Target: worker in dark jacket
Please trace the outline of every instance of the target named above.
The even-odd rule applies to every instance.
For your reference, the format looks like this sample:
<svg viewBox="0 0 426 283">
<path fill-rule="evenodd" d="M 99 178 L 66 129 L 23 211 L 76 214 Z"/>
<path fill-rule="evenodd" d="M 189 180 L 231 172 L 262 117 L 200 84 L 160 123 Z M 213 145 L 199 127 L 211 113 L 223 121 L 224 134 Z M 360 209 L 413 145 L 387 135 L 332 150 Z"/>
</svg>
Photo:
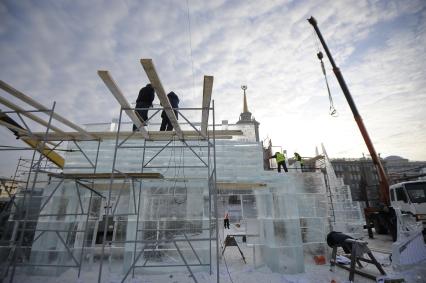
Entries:
<svg viewBox="0 0 426 283">
<path fill-rule="evenodd" d="M 152 107 L 153 105 L 153 101 L 155 96 L 154 93 L 155 93 L 154 89 L 151 84 L 148 84 L 140 90 L 138 97 L 136 101 L 136 112 L 140 115 L 144 122 L 149 119 L 148 118 L 148 108 Z M 133 131 L 136 131 L 137 128 L 136 125 L 133 125 Z M 137 109 L 139 108 L 146 108 L 144 109 Z"/>
<path fill-rule="evenodd" d="M 179 99 L 177 95 L 172 91 L 167 96 L 171 106 L 174 110 L 173 110 L 177 120 L 178 118 L 178 113 L 177 109 L 179 104 Z M 165 111 L 166 110 L 163 110 L 161 115 L 162 119 L 162 123 L 160 129 L 160 131 L 172 131 L 173 129 L 173 127 Z"/>
<path fill-rule="evenodd" d="M 277 152 L 276 151 L 275 155 L 271 156 L 269 159 L 275 158 L 277 163 L 277 168 L 278 172 L 281 172 L 281 166 L 282 166 L 285 172 L 289 172 L 288 171 L 285 160 L 285 155 L 283 153 Z"/>
</svg>

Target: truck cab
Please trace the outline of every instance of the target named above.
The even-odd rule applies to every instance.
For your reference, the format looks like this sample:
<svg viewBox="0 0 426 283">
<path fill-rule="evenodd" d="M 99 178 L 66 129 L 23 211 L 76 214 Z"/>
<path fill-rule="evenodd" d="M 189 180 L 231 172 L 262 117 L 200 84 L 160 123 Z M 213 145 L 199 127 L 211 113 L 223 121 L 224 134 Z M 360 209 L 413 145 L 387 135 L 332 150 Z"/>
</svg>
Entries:
<svg viewBox="0 0 426 283">
<path fill-rule="evenodd" d="M 416 221 L 422 221 L 424 230 L 423 231 L 425 234 L 426 224 L 426 180 L 420 180 L 418 181 L 414 181 L 404 182 L 392 185 L 389 190 L 391 206 L 394 208 L 399 208 L 403 213 L 407 213 L 411 214 L 416 217 Z"/>
</svg>

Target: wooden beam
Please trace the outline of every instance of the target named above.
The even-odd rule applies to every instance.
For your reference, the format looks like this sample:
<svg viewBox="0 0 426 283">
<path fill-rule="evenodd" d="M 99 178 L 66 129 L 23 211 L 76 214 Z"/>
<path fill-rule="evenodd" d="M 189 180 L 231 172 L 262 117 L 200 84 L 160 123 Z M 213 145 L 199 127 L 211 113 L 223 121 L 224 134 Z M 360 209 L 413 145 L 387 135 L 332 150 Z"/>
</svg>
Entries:
<svg viewBox="0 0 426 283">
<path fill-rule="evenodd" d="M 27 139 L 32 136 L 31 133 L 26 130 L 18 124 L 12 119 L 7 115 L 3 113 L 0 110 L 0 125 L 1 125 L 7 128 L 11 131 L 14 132 L 14 131 L 18 132 L 18 136 L 16 137 L 20 138 L 22 136 L 23 136 Z M 51 144 L 52 146 L 56 146 L 52 142 L 46 141 L 46 143 Z M 43 140 L 43 138 L 38 138 L 37 136 L 36 140 Z M 44 134 L 39 132 L 40 136 L 44 136 Z M 13 122 L 16 124 L 11 124 Z"/>
<path fill-rule="evenodd" d="M 168 99 L 165 91 L 159 78 L 154 65 L 151 59 L 141 59 L 140 61 L 151 83 L 154 88 L 157 95 L 171 123 L 179 138 L 183 140 L 184 136 L 183 133 L 178 123 L 178 121 Z"/>
<path fill-rule="evenodd" d="M 230 182 L 217 182 L 216 184 L 218 189 L 225 190 L 252 189 L 257 189 L 266 188 L 267 186 L 266 184 L 262 183 L 246 183 L 234 182 L 236 183 Z"/>
<path fill-rule="evenodd" d="M 51 110 L 37 102 L 28 96 L 17 90 L 3 81 L 1 79 L 0 81 L 0 88 L 7 92 L 13 96 L 23 101 L 37 109 L 38 110 L 49 111 Z M 92 138 L 96 138 L 97 137 L 91 136 L 83 129 L 77 125 L 68 120 L 62 116 L 54 112 L 51 117 L 59 121 L 73 129 Z"/>
<path fill-rule="evenodd" d="M 131 107 L 127 100 L 122 93 L 115 82 L 110 75 L 108 71 L 102 70 L 98 70 L 98 74 L 108 88 L 114 96 L 121 106 L 123 108 L 131 108 Z M 135 111 L 130 109 L 126 109 L 128 110 L 124 110 L 125 112 L 136 126 L 140 129 L 140 131 L 145 138 L 149 138 L 148 133 L 144 127 L 143 126 L 144 121 L 143 121 L 139 115 L 136 115 Z"/>
<path fill-rule="evenodd" d="M 67 179 L 109 179 L 112 177 L 112 173 L 62 173 L 60 174 L 54 173 L 47 174 L 53 177 Z M 130 178 L 141 179 L 162 179 L 163 175 L 159 173 L 114 173 L 113 176 L 114 179 L 126 179 Z"/>
<path fill-rule="evenodd" d="M 211 99 L 213 83 L 213 76 L 204 76 L 203 89 L 202 113 L 201 126 L 201 131 L 205 136 L 207 132 L 208 121 L 209 115 L 209 110 Z"/>
<path fill-rule="evenodd" d="M 57 132 L 63 134 L 65 134 L 65 132 L 58 128 L 52 125 L 49 126 L 48 122 L 45 121 L 37 116 L 36 116 L 30 112 L 25 112 L 25 110 L 17 105 L 1 97 L 0 98 L 0 103 L 13 110 L 18 112 L 19 113 L 36 122 Z"/>
<path fill-rule="evenodd" d="M 64 161 L 63 157 L 58 154 L 47 145 L 45 144 L 43 148 L 43 143 L 39 140 L 31 138 L 22 139 L 22 141 L 31 147 L 39 152 L 55 164 L 62 169 L 64 166 L 65 161 Z M 27 135 L 31 136 L 31 133 L 24 129 L 22 127 L 6 114 L 0 111 L 0 124 L 4 126 L 13 132 L 17 131 L 19 136 Z"/>
<path fill-rule="evenodd" d="M 59 141 L 68 139 L 77 141 L 86 140 L 91 140 L 86 138 L 81 134 L 77 132 L 66 132 L 65 135 L 54 133 L 48 133 L 46 137 L 48 141 Z M 177 133 L 170 131 L 148 131 L 149 140 L 168 140 Z M 243 135 L 242 130 L 216 130 L 215 133 L 216 138 L 223 138 Z M 116 137 L 116 132 L 89 132 L 96 135 L 101 139 L 112 139 Z M 198 132 L 194 131 L 183 131 L 183 136 L 194 139 L 199 139 L 201 138 Z M 127 131 L 120 131 L 119 138 L 127 138 L 133 132 Z M 130 139 L 141 139 L 145 138 L 141 132 L 135 132 Z M 33 135 L 41 140 L 45 139 L 44 138 L 44 132 L 34 132 Z M 22 135 L 21 138 L 31 138 L 30 134 L 29 136 Z M 213 131 L 209 131 L 210 138 L 213 134 Z"/>
<path fill-rule="evenodd" d="M 22 139 L 25 143 L 35 149 L 60 168 L 63 169 L 65 161 L 64 158 L 57 153 L 48 146 L 46 145 L 45 144 L 43 148 L 39 148 L 44 144 L 40 141 L 39 141 L 31 139 Z"/>
</svg>

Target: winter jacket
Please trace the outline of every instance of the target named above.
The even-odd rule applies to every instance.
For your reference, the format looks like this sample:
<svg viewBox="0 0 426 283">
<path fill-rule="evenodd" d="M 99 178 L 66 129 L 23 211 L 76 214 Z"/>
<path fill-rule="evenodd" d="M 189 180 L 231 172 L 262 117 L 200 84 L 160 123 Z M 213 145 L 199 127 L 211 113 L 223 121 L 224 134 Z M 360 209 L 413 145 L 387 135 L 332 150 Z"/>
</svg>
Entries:
<svg viewBox="0 0 426 283">
<path fill-rule="evenodd" d="M 172 91 L 173 92 L 170 92 L 167 96 L 172 107 L 173 108 L 178 108 L 179 103 L 179 99 L 177 95 Z"/>
<path fill-rule="evenodd" d="M 142 88 L 139 93 L 138 97 L 136 101 L 136 108 L 143 106 L 147 106 L 151 107 L 155 96 L 154 88 L 149 84 L 148 85 Z"/>
</svg>

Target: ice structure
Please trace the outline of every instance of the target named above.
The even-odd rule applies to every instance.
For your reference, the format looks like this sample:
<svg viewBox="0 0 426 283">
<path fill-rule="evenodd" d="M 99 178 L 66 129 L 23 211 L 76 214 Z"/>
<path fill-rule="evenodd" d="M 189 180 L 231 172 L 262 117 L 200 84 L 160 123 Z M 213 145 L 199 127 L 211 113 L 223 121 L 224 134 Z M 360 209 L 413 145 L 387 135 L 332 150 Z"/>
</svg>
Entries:
<svg viewBox="0 0 426 283">
<path fill-rule="evenodd" d="M 352 201 L 350 186 L 344 184 L 343 178 L 337 178 L 331 163 L 324 147 L 323 150 L 324 159 L 321 165 L 317 164 L 319 166 L 324 166 L 327 173 L 326 175 L 328 184 L 328 202 L 330 222 L 332 230 L 342 232 L 356 238 L 362 237 L 363 233 L 363 227 L 365 222 L 362 211 L 360 207 L 360 203 L 356 201 Z"/>
<path fill-rule="evenodd" d="M 123 148 L 117 150 L 116 172 L 141 172 L 142 162 L 147 165 L 142 172 L 161 173 L 165 179 L 121 180 L 97 180 L 90 182 L 51 178 L 40 199 L 41 212 L 39 216 L 34 240 L 30 249 L 29 264 L 38 264 L 26 268 L 27 276 L 36 275 L 58 276 L 65 273 L 74 280 L 80 272 L 81 281 L 94 279 L 102 263 L 102 278 L 126 279 L 131 274 L 169 273 L 175 270 L 185 271 L 184 265 L 191 265 L 192 271 L 207 270 L 211 259 L 214 265 L 216 255 L 215 234 L 210 228 L 214 200 L 208 196 L 212 185 L 213 167 L 203 168 L 203 161 L 212 165 L 213 155 L 200 141 L 186 141 L 192 150 L 176 140 L 171 143 L 177 147 L 166 147 L 159 153 L 159 148 L 166 145 L 168 141 L 146 141 L 139 139 L 130 139 Z M 263 170 L 263 150 L 261 144 L 243 136 L 230 140 L 216 140 L 216 167 L 218 191 L 219 238 L 223 241 L 222 215 L 227 210 L 231 210 L 231 223 L 241 223 L 247 235 L 247 244 L 253 248 L 256 266 L 267 266 L 274 272 L 290 274 L 303 272 L 305 263 L 313 261 L 313 255 L 327 255 L 325 237 L 329 230 L 328 204 L 324 175 L 320 171 L 299 173 L 296 169 L 286 174 Z M 105 139 L 99 144 L 93 141 L 80 142 L 79 147 L 86 153 L 85 157 L 79 152 L 67 152 L 64 173 L 92 173 L 88 159 L 95 160 L 98 154 L 96 173 L 111 173 L 114 155 L 115 139 Z M 336 180 L 331 180 L 330 185 L 336 218 L 333 229 L 340 229 L 344 232 L 353 227 L 347 223 L 353 214 L 346 211 L 351 207 L 350 192 L 340 192 L 343 185 Z M 78 150 L 77 146 L 70 142 L 69 149 Z M 183 169 L 182 165 L 192 165 L 190 169 Z M 227 184 L 226 189 L 221 189 L 221 184 Z M 337 216 L 341 210 L 344 217 Z M 104 233 L 107 244 L 103 244 Z M 240 184 L 246 184 L 242 190 Z"/>
</svg>

